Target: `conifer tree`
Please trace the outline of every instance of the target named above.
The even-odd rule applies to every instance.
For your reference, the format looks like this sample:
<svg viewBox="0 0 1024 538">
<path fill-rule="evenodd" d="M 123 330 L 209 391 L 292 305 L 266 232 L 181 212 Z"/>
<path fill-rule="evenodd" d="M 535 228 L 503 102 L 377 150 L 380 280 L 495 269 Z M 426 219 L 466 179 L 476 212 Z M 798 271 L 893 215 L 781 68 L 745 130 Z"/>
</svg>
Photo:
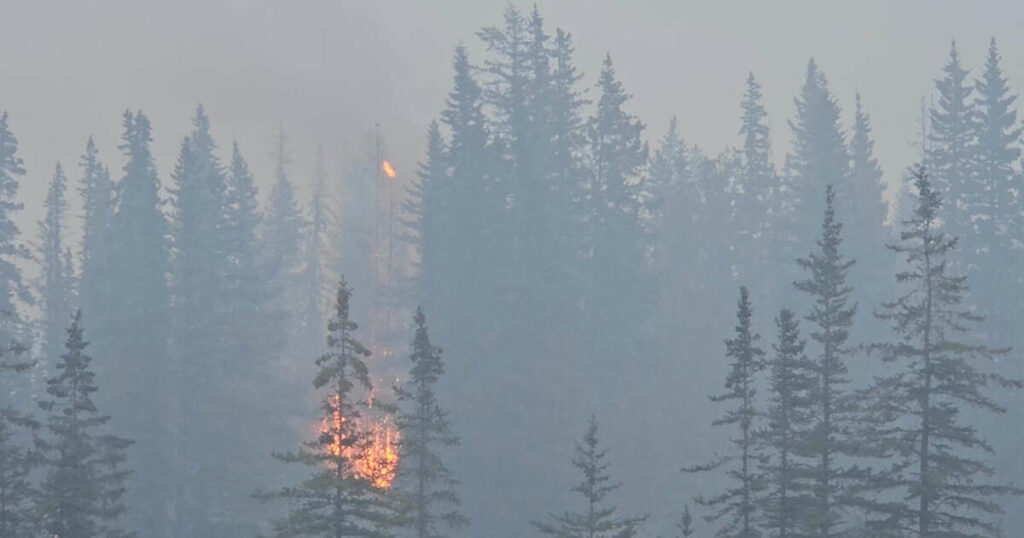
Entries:
<svg viewBox="0 0 1024 538">
<path fill-rule="evenodd" d="M 944 217 L 952 234 L 973 240 L 974 226 L 968 206 L 969 201 L 975 196 L 977 187 L 974 180 L 973 161 L 976 149 L 976 104 L 971 98 L 975 87 L 968 80 L 969 71 L 962 66 L 956 42 L 950 44 L 949 57 L 942 70 L 943 76 L 935 81 L 936 99 L 928 114 L 927 159 L 929 163 L 933 183 L 948 199 Z"/>
<path fill-rule="evenodd" d="M 287 501 L 293 504 L 288 515 L 273 522 L 274 535 L 279 537 L 302 536 L 382 538 L 389 536 L 387 529 L 394 519 L 385 493 L 377 489 L 371 481 L 357 474 L 354 461 L 367 447 L 367 436 L 356 424 L 360 414 L 355 391 L 361 389 L 368 391 L 372 388 L 364 358 L 372 354 L 354 337 L 358 326 L 350 318 L 351 289 L 342 277 L 337 294 L 332 317 L 328 323 L 327 351 L 316 360 L 317 371 L 312 385 L 323 393 L 320 402 L 323 428 L 317 438 L 306 442 L 298 451 L 274 455 L 282 462 L 303 465 L 312 469 L 310 476 L 298 485 L 284 488 L 276 492 L 258 494 L 262 499 Z"/>
<path fill-rule="evenodd" d="M 413 244 L 416 252 L 416 288 L 419 296 L 427 305 L 438 305 L 436 297 L 443 295 L 444 247 L 448 246 L 446 240 L 446 226 L 450 226 L 453 215 L 449 204 L 452 200 L 452 194 L 446 190 L 451 188 L 451 182 L 448 178 L 445 143 L 438 121 L 432 121 L 428 127 L 425 159 L 419 164 L 415 180 L 409 186 L 403 208 L 403 223 L 407 240 Z"/>
<path fill-rule="evenodd" d="M 996 374 L 991 367 L 992 359 L 1007 352 L 983 345 L 970 332 L 982 319 L 962 303 L 967 292 L 966 277 L 953 274 L 950 260 L 958 241 L 944 232 L 940 223 L 941 199 L 921 165 L 913 173 L 919 201 L 912 218 L 903 223 L 899 241 L 889 248 L 905 258 L 906 268 L 895 276 L 905 292 L 894 300 L 884 304 L 878 316 L 892 325 L 892 341 L 872 346 L 887 366 L 885 375 L 877 377 L 868 394 L 872 395 L 871 418 L 879 454 L 887 463 L 870 483 L 873 502 L 868 504 L 874 512 L 870 523 L 875 536 L 951 537 L 1001 536 L 995 517 L 1001 514 L 1000 498 L 1021 492 L 1012 486 L 992 481 L 993 469 L 986 460 L 994 450 L 964 415 L 970 410 L 999 416 L 1006 410 L 991 397 L 993 388 L 1020 388 L 1021 383 Z"/>
<path fill-rule="evenodd" d="M 297 297 L 301 297 L 298 279 L 302 261 L 301 252 L 306 224 L 298 208 L 291 181 L 286 172 L 290 159 L 286 149 L 285 134 L 282 128 L 278 135 L 274 153 L 275 165 L 275 180 L 270 195 L 269 203 L 266 209 L 261 239 L 266 251 L 268 273 L 266 277 L 269 281 L 273 308 L 287 315 L 286 325 L 295 329 L 301 306 Z M 288 334 L 298 334 L 289 329 Z M 293 320 L 290 325 L 287 320 Z"/>
<path fill-rule="evenodd" d="M 547 522 L 533 522 L 534 527 L 543 534 L 559 538 L 631 538 L 637 535 L 647 516 L 621 516 L 616 514 L 617 507 L 609 505 L 606 501 L 608 495 L 618 489 L 621 484 L 613 481 L 608 472 L 610 464 L 606 462 L 607 451 L 600 444 L 597 436 L 598 426 L 596 418 L 592 415 L 589 420 L 582 442 L 578 442 L 572 462 L 582 476 L 582 481 L 571 489 L 584 497 L 584 506 L 578 511 L 566 511 L 561 514 L 550 514 Z"/>
<path fill-rule="evenodd" d="M 884 198 L 886 186 L 882 171 L 874 154 L 874 142 L 871 137 L 872 129 L 869 115 L 863 109 L 859 91 L 855 96 L 855 114 L 853 131 L 850 140 L 850 151 L 851 161 L 849 185 L 851 190 L 847 195 L 853 197 L 852 205 L 856 213 L 849 215 L 850 222 L 856 222 L 865 229 L 860 239 L 863 244 L 851 246 L 852 250 L 859 253 L 866 254 L 869 248 L 888 239 L 888 230 L 884 224 L 888 217 L 888 206 Z"/>
<path fill-rule="evenodd" d="M 687 505 L 684 509 L 680 517 L 680 521 L 677 523 L 677 527 L 680 533 L 680 538 L 688 538 L 694 534 L 694 531 L 692 527 L 693 521 L 689 505 Z"/>
<path fill-rule="evenodd" d="M 318 148 L 313 174 L 313 196 L 311 200 L 308 237 L 305 244 L 303 275 L 304 287 L 303 315 L 304 342 L 318 342 L 322 341 L 324 291 L 323 293 L 325 256 L 327 255 L 325 242 L 329 225 L 329 213 L 326 186 L 326 172 L 324 168 L 322 148 Z"/>
<path fill-rule="evenodd" d="M 90 136 L 80 161 L 82 172 L 79 190 L 83 203 L 82 223 L 83 229 L 79 258 L 81 272 L 79 286 L 79 293 L 81 308 L 89 317 L 94 327 L 108 327 L 106 319 L 109 315 L 106 309 L 111 294 L 115 293 L 115 286 L 109 278 L 110 255 L 112 248 L 110 235 L 116 201 L 113 183 L 110 178 L 108 169 L 99 161 L 99 152 Z"/>
<path fill-rule="evenodd" d="M 43 350 L 44 368 L 49 370 L 55 362 L 63 345 L 66 322 L 71 316 L 71 304 L 74 292 L 70 272 L 72 268 L 64 266 L 71 260 L 66 259 L 66 251 L 63 238 L 64 222 L 67 205 L 65 195 L 67 181 L 62 168 L 58 162 L 44 203 L 45 209 L 45 218 L 39 222 L 39 258 L 42 268 L 42 275 L 40 281 L 40 292 L 43 320 Z"/>
<path fill-rule="evenodd" d="M 413 364 L 408 381 L 404 386 L 396 388 L 399 401 L 398 428 L 402 432 L 397 471 L 394 483 L 403 513 L 403 524 L 415 538 L 440 538 L 450 531 L 465 526 L 469 520 L 460 512 L 456 481 L 443 461 L 441 450 L 458 445 L 458 437 L 452 432 L 448 413 L 440 406 L 434 390 L 444 371 L 440 349 L 431 343 L 423 310 L 418 308 L 414 318 L 415 330 L 410 358 Z"/>
<path fill-rule="evenodd" d="M 793 151 L 787 158 L 787 165 L 794 190 L 790 224 L 795 227 L 790 230 L 802 244 L 806 239 L 806 223 L 817 221 L 816 201 L 822 199 L 826 185 L 832 185 L 844 195 L 848 195 L 849 157 L 844 136 L 840 124 L 840 110 L 824 75 L 813 59 L 808 62 L 805 79 L 799 95 L 795 100 L 796 117 L 788 123 L 793 133 Z M 850 202 L 846 200 L 843 214 L 853 214 L 849 209 Z"/>
<path fill-rule="evenodd" d="M 163 203 L 155 164 L 150 150 L 151 124 L 142 112 L 125 111 L 121 149 L 126 158 L 122 178 L 117 186 L 118 200 L 110 229 L 111 259 L 118 260 L 105 276 L 120 287 L 105 307 L 110 314 L 95 331 L 103 347 L 96 345 L 94 353 L 109 358 L 96 374 L 111 391 L 101 399 L 108 404 L 118 429 L 131 432 L 140 445 L 154 448 L 129 452 L 129 466 L 137 471 L 130 478 L 132 528 L 146 529 L 155 536 L 174 536 L 174 525 L 182 521 L 172 516 L 178 509 L 177 497 L 167 493 L 177 491 L 167 482 L 178 475 L 171 466 L 173 441 L 168 432 L 151 426 L 175 419 L 166 380 L 174 373 L 167 359 L 167 342 L 171 335 L 168 285 L 166 279 L 169 269 L 167 238 L 168 226 L 162 211 Z"/>
<path fill-rule="evenodd" d="M 737 198 L 734 217 L 736 229 L 740 239 L 753 248 L 771 243 L 767 236 L 771 224 L 769 219 L 772 213 L 773 190 L 777 187 L 776 173 L 772 161 L 770 132 L 767 123 L 767 113 L 764 107 L 761 86 L 754 77 L 753 73 L 748 73 L 746 88 L 741 106 L 742 120 L 739 134 L 743 137 L 742 154 L 742 175 L 739 182 L 740 192 L 736 194 Z M 750 251 L 740 246 L 739 251 Z"/>
<path fill-rule="evenodd" d="M 32 502 L 34 493 L 31 475 L 37 464 L 37 459 L 28 446 L 29 434 L 39 426 L 31 417 L 23 413 L 13 402 L 9 391 L 5 390 L 0 393 L 0 538 L 20 538 L 34 533 L 36 519 Z M 19 375 L 30 369 L 33 363 L 25 358 L 26 347 L 16 342 L 0 346 L 0 371 L 5 387 L 14 385 L 10 377 Z"/>
<path fill-rule="evenodd" d="M 770 404 L 766 417 L 768 422 L 763 441 L 767 454 L 766 463 L 763 467 L 768 488 L 763 501 L 764 527 L 772 537 L 787 538 L 802 534 L 801 522 L 809 500 L 808 474 L 809 469 L 801 451 L 800 440 L 811 423 L 810 397 L 814 386 L 814 364 L 804 354 L 805 341 L 800 338 L 798 319 L 792 310 L 782 309 L 775 321 L 778 331 L 777 341 L 773 345 L 774 355 L 770 363 Z"/>
<path fill-rule="evenodd" d="M 47 380 L 48 398 L 38 403 L 47 416 L 46 435 L 37 438 L 37 448 L 42 456 L 44 464 L 43 478 L 40 484 L 37 504 L 43 529 L 47 535 L 74 538 L 131 536 L 122 529 L 120 519 L 124 511 L 122 500 L 127 473 L 122 466 L 124 452 L 133 442 L 106 432 L 110 417 L 100 414 L 93 400 L 98 388 L 90 365 L 92 358 L 83 352 L 88 344 L 83 340 L 82 314 L 77 310 L 67 330 L 66 350 L 57 363 L 53 377 Z"/>
<path fill-rule="evenodd" d="M 587 190 L 587 220 L 590 224 L 586 237 L 586 246 L 590 253 L 585 272 L 588 287 L 585 302 L 588 317 L 588 340 L 592 345 L 588 355 L 598 361 L 634 354 L 639 343 L 636 338 L 646 320 L 649 291 L 645 286 L 647 238 L 640 219 L 642 198 L 639 184 L 641 172 L 647 161 L 648 147 L 642 139 L 643 122 L 623 109 L 630 97 L 617 79 L 610 55 L 606 55 L 597 86 L 600 92 L 596 110 L 588 125 L 588 135 L 590 166 Z"/>
<path fill-rule="evenodd" d="M 734 427 L 739 431 L 731 441 L 733 451 L 708 465 L 686 468 L 686 472 L 708 471 L 724 465 L 728 467 L 727 477 L 730 485 L 721 493 L 710 498 L 700 497 L 696 501 L 710 510 L 707 519 L 712 522 L 724 519 L 724 524 L 715 535 L 720 538 L 757 538 L 760 534 L 758 519 L 758 506 L 763 488 L 763 481 L 759 473 L 760 462 L 764 461 L 757 442 L 755 419 L 760 415 L 755 402 L 757 375 L 765 368 L 764 351 L 757 345 L 761 337 L 753 331 L 753 315 L 748 289 L 741 287 L 734 338 L 726 341 L 726 357 L 732 360 L 725 384 L 726 392 L 711 397 L 712 402 L 736 403 L 712 425 Z"/>
<path fill-rule="evenodd" d="M 0 345 L 8 346 L 17 340 L 22 329 L 22 322 L 18 310 L 18 301 L 31 302 L 31 296 L 22 279 L 19 263 L 28 259 L 30 255 L 26 246 L 21 242 L 20 231 L 13 218 L 15 213 L 23 208 L 23 204 L 16 200 L 19 188 L 19 177 L 25 174 L 21 158 L 17 156 L 18 143 L 9 126 L 9 117 L 6 111 L 0 114 L 0 318 Z"/>
<path fill-rule="evenodd" d="M 813 302 L 806 318 L 814 327 L 810 338 L 819 346 L 814 368 L 816 381 L 809 394 L 811 427 L 800 442 L 802 453 L 811 459 L 812 498 L 804 522 L 811 535 L 823 538 L 835 535 L 837 527 L 841 526 L 845 503 L 852 503 L 849 486 L 860 474 L 859 470 L 850 466 L 849 458 L 857 455 L 860 440 L 856 438 L 855 424 L 859 417 L 855 397 L 849 387 L 848 369 L 844 359 L 851 351 L 847 344 L 857 307 L 851 300 L 852 288 L 846 281 L 855 261 L 846 259 L 841 251 L 843 225 L 836 219 L 835 192 L 830 185 L 825 191 L 825 211 L 816 250 L 797 262 L 808 274 L 807 279 L 794 283 L 797 289 L 808 294 Z"/>
</svg>

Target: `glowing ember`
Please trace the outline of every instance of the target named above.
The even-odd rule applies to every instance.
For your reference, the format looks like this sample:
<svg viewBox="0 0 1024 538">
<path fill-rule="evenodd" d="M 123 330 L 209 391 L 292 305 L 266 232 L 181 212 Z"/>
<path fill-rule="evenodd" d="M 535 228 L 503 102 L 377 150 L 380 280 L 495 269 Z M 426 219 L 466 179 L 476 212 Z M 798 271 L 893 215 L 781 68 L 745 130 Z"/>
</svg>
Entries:
<svg viewBox="0 0 1024 538">
<path fill-rule="evenodd" d="M 362 434 L 364 443 L 348 446 L 341 446 L 342 426 L 346 420 L 337 409 L 337 405 L 331 405 L 334 410 L 332 424 L 324 419 L 320 428 L 320 435 L 329 435 L 330 441 L 325 448 L 331 456 L 342 456 L 351 463 L 352 471 L 355 475 L 370 482 L 379 489 L 386 489 L 390 488 L 398 463 L 398 444 L 400 437 L 399 431 L 391 422 L 390 415 L 374 421 L 373 417 L 361 416 L 356 422 L 355 429 Z"/>
<path fill-rule="evenodd" d="M 381 169 L 389 179 L 394 179 L 396 176 L 396 172 L 392 165 L 385 159 L 382 163 Z"/>
</svg>

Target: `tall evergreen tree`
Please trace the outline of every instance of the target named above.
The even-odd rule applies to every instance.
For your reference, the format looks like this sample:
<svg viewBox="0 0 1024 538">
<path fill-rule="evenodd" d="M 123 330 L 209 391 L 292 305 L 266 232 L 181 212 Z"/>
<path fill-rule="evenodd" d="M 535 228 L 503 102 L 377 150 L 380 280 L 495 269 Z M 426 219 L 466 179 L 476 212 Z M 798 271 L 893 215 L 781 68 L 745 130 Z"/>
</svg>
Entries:
<svg viewBox="0 0 1024 538">
<path fill-rule="evenodd" d="M 402 433 L 399 455 L 399 464 L 394 484 L 403 510 L 403 524 L 415 538 L 439 538 L 446 535 L 446 531 L 457 529 L 467 524 L 469 520 L 460 512 L 458 495 L 456 490 L 457 482 L 445 464 L 440 451 L 458 444 L 458 438 L 452 433 L 448 413 L 438 403 L 434 388 L 444 372 L 440 349 L 431 343 L 423 310 L 418 308 L 414 318 L 415 330 L 410 358 L 413 364 L 408 383 L 396 389 L 399 401 L 398 428 Z"/>
<path fill-rule="evenodd" d="M 932 172 L 933 183 L 947 198 L 945 219 L 952 233 L 965 238 L 973 237 L 974 224 L 967 204 L 975 196 L 976 185 L 974 181 L 973 161 L 976 149 L 976 104 L 971 98 L 975 87 L 968 80 L 969 71 L 963 67 L 955 40 L 950 45 L 949 57 L 942 70 L 944 75 L 935 81 L 936 99 L 928 114 L 927 158 Z"/>
<path fill-rule="evenodd" d="M 303 275 L 304 296 L 302 318 L 303 316 L 304 341 L 312 343 L 322 341 L 324 289 L 324 270 L 327 251 L 325 243 L 329 226 L 329 209 L 326 186 L 326 172 L 324 168 L 322 148 L 319 147 L 313 172 L 313 195 L 310 206 L 310 211 L 308 237 L 305 244 Z"/>
<path fill-rule="evenodd" d="M 767 113 L 764 107 L 761 86 L 754 77 L 753 73 L 748 73 L 746 88 L 741 106 L 742 112 L 740 134 L 743 138 L 743 144 L 741 149 L 742 161 L 742 175 L 739 182 L 734 217 L 737 234 L 751 246 L 770 244 L 768 237 L 772 212 L 772 201 L 776 194 L 772 192 L 777 186 L 776 174 L 772 160 L 771 140 L 767 120 Z"/>
<path fill-rule="evenodd" d="M 0 538 L 18 538 L 31 535 L 35 530 L 36 519 L 32 502 L 34 493 L 31 475 L 38 461 L 28 445 L 31 433 L 38 425 L 33 419 L 16 406 L 8 389 L 0 393 Z M 6 387 L 16 385 L 8 378 L 22 374 L 30 369 L 33 363 L 26 358 L 26 347 L 16 342 L 0 346 L 0 374 Z"/>
<path fill-rule="evenodd" d="M 843 225 L 836 219 L 835 192 L 831 186 L 826 186 L 824 217 L 816 250 L 797 262 L 808 274 L 807 279 L 794 283 L 797 289 L 808 294 L 813 301 L 807 319 L 814 327 L 810 337 L 819 347 L 814 369 L 816 381 L 810 392 L 812 425 L 801 441 L 803 453 L 813 460 L 811 471 L 812 497 L 804 522 L 811 535 L 823 538 L 834 536 L 843 522 L 842 515 L 852 502 L 849 484 L 860 476 L 860 471 L 849 464 L 849 459 L 859 453 L 855 425 L 859 418 L 855 397 L 849 388 L 848 370 L 844 359 L 851 351 L 847 344 L 857 307 L 851 300 L 852 287 L 846 282 L 855 260 L 847 260 L 841 252 Z"/>
<path fill-rule="evenodd" d="M 298 299 L 300 295 L 299 282 L 302 258 L 301 251 L 306 223 L 298 207 L 291 181 L 287 173 L 287 167 L 290 161 L 285 144 L 285 134 L 282 128 L 278 135 L 274 156 L 275 163 L 275 179 L 270 195 L 269 203 L 266 209 L 261 237 L 267 259 L 268 272 L 266 277 L 270 285 L 271 299 L 270 303 L 274 309 L 284 313 L 287 317 L 284 321 L 289 334 L 297 334 L 296 325 L 301 306 Z"/>
<path fill-rule="evenodd" d="M 982 318 L 961 304 L 967 291 L 966 277 L 952 274 L 950 258 L 958 242 L 943 231 L 940 223 L 941 199 L 921 166 L 914 173 L 918 204 L 912 218 L 903 223 L 899 241 L 889 248 L 904 257 L 907 268 L 895 276 L 906 292 L 894 300 L 885 304 L 878 317 L 892 324 L 893 341 L 873 346 L 887 365 L 885 375 L 877 377 L 869 393 L 874 395 L 871 411 L 880 455 L 889 463 L 871 480 L 874 516 L 871 523 L 876 536 L 956 537 L 1001 536 L 994 517 L 1001 513 L 1000 498 L 1020 491 L 1013 487 L 991 481 L 993 470 L 986 460 L 993 450 L 963 414 L 970 409 L 997 415 L 1005 411 L 989 394 L 994 387 L 1020 388 L 1020 382 L 1003 378 L 990 368 L 992 359 L 1005 352 L 979 343 L 969 332 Z"/>
<path fill-rule="evenodd" d="M 49 370 L 55 362 L 63 345 L 66 322 L 71 316 L 71 305 L 74 295 L 73 282 L 69 277 L 69 267 L 64 266 L 68 262 L 63 238 L 65 225 L 64 221 L 67 208 L 66 193 L 67 181 L 62 168 L 58 162 L 44 203 L 45 217 L 39 224 L 39 251 L 38 255 L 42 268 L 39 295 L 41 299 L 43 332 L 42 355 L 45 369 Z"/>
<path fill-rule="evenodd" d="M 680 533 L 680 538 L 688 538 L 694 534 L 694 531 L 692 527 L 693 520 L 689 505 L 687 505 L 684 509 L 681 515 L 680 520 L 677 524 L 677 527 Z"/>
<path fill-rule="evenodd" d="M 320 402 L 323 428 L 317 438 L 306 442 L 298 451 L 274 455 L 283 462 L 299 464 L 312 468 L 312 474 L 298 485 L 284 488 L 276 492 L 258 495 L 266 500 L 282 500 L 294 503 L 288 515 L 274 522 L 274 535 L 280 537 L 303 536 L 380 538 L 389 536 L 387 526 L 394 521 L 385 495 L 369 480 L 356 474 L 355 459 L 367 446 L 367 436 L 356 424 L 360 414 L 355 391 L 359 389 L 370 391 L 372 387 L 364 359 L 371 354 L 354 336 L 358 326 L 349 318 L 351 291 L 343 277 L 339 287 L 332 317 L 328 324 L 327 351 L 316 360 L 317 372 L 312 385 L 323 393 Z"/>
<path fill-rule="evenodd" d="M 715 535 L 720 538 L 755 538 L 760 535 L 758 520 L 758 505 L 764 482 L 759 474 L 759 463 L 764 460 L 757 442 L 755 421 L 759 413 L 755 402 L 757 375 L 765 368 L 764 351 L 757 345 L 761 337 L 753 331 L 753 313 L 748 290 L 741 286 L 734 338 L 726 341 L 726 357 L 732 360 L 725 384 L 726 393 L 710 397 L 713 402 L 730 402 L 735 400 L 735 405 L 711 424 L 715 426 L 729 426 L 738 429 L 737 436 L 731 440 L 734 450 L 727 455 L 708 465 L 683 469 L 688 472 L 708 471 L 725 464 L 729 467 L 727 475 L 730 485 L 724 492 L 709 498 L 699 497 L 696 502 L 712 510 L 707 518 L 710 522 L 725 519 L 724 524 Z"/>
<path fill-rule="evenodd" d="M 596 419 L 592 414 L 581 444 L 577 443 L 573 464 L 582 476 L 582 481 L 571 489 L 584 497 L 584 507 L 578 511 L 567 511 L 562 514 L 550 514 L 547 522 L 534 522 L 533 525 L 543 534 L 559 538 L 631 538 L 636 535 L 647 516 L 616 516 L 617 507 L 608 505 L 605 498 L 620 487 L 619 483 L 613 482 L 608 472 L 609 464 L 605 461 L 607 450 L 600 446 L 597 434 L 599 426 Z"/>
<path fill-rule="evenodd" d="M 81 308 L 91 319 L 94 327 L 109 327 L 107 307 L 116 287 L 109 277 L 112 247 L 110 234 L 115 207 L 115 187 L 110 178 L 108 169 L 100 162 L 98 150 L 91 136 L 86 143 L 85 151 L 80 160 L 82 172 L 79 189 L 83 204 L 82 221 L 83 230 L 80 251 L 80 268 L 79 297 Z M 103 343 L 100 348 L 107 347 Z"/>
<path fill-rule="evenodd" d="M 803 231 L 808 229 L 808 223 L 816 221 L 816 201 L 823 198 L 826 185 L 833 185 L 845 198 L 848 194 L 849 158 L 844 135 L 840 125 L 840 110 L 824 75 L 813 59 L 808 62 L 805 79 L 799 95 L 795 100 L 797 116 L 788 123 L 793 133 L 792 153 L 787 157 L 787 164 L 794 190 L 792 204 L 791 234 L 795 234 L 801 243 L 808 239 Z M 849 207 L 851 201 L 845 201 L 842 214 L 853 214 Z"/>
<path fill-rule="evenodd" d="M 855 95 L 855 114 L 853 131 L 850 140 L 850 153 L 851 159 L 849 196 L 853 197 L 852 206 L 856 212 L 848 217 L 866 228 L 863 240 L 865 244 L 851 246 L 857 252 L 865 252 L 869 246 L 888 240 L 888 230 L 884 224 L 887 220 L 889 211 L 885 196 L 886 186 L 882 171 L 874 155 L 874 142 L 871 137 L 872 128 L 869 115 L 863 110 L 860 93 Z"/>
<path fill-rule="evenodd" d="M 590 166 L 587 191 L 587 220 L 589 227 L 586 244 L 589 251 L 585 276 L 588 287 L 585 304 L 588 317 L 588 340 L 592 345 L 588 355 L 599 361 L 635 354 L 647 319 L 649 294 L 646 275 L 647 238 L 640 217 L 642 211 L 639 181 L 648 156 L 648 147 L 642 139 L 643 122 L 623 109 L 630 97 L 617 79 L 610 55 L 606 55 L 598 85 L 600 93 L 595 114 L 588 122 L 588 135 Z"/>
<path fill-rule="evenodd" d="M 8 346 L 17 340 L 23 329 L 18 309 L 18 301 L 31 302 L 31 296 L 22 279 L 19 263 L 28 259 L 30 255 L 28 249 L 22 242 L 19 228 L 13 219 L 15 213 L 23 208 L 23 204 L 17 200 L 19 186 L 19 177 L 25 174 L 21 159 L 17 155 L 18 143 L 9 126 L 9 118 L 6 111 L 0 114 L 0 318 L 0 345 Z"/>
<path fill-rule="evenodd" d="M 176 424 L 166 381 L 173 372 L 168 362 L 167 345 L 171 333 L 167 276 L 169 269 L 167 240 L 168 232 L 156 169 L 150 149 L 151 126 L 147 115 L 125 111 L 121 149 L 126 159 L 118 189 L 118 201 L 110 231 L 111 257 L 119 262 L 108 271 L 107 278 L 119 285 L 119 293 L 113 294 L 106 308 L 110 315 L 95 331 L 105 347 L 95 346 L 96 353 L 111 360 L 96 372 L 104 386 L 110 387 L 109 395 L 101 398 L 114 417 L 113 424 L 119 430 L 132 432 L 139 445 L 151 448 L 129 453 L 129 467 L 137 470 L 130 480 L 130 488 L 135 493 L 130 500 L 131 527 L 146 529 L 155 536 L 175 536 L 176 519 L 172 516 L 179 509 L 176 496 L 166 494 L 173 490 L 166 481 L 177 474 L 171 467 L 172 432 L 156 426 L 160 424 Z"/>
<path fill-rule="evenodd" d="M 106 432 L 110 416 L 100 415 L 92 397 L 98 390 L 94 374 L 90 368 L 91 358 L 83 352 L 88 344 L 83 340 L 82 315 L 77 310 L 67 330 L 66 350 L 57 363 L 54 376 L 47 380 L 48 397 L 38 404 L 47 414 L 46 435 L 37 438 L 37 445 L 45 465 L 37 502 L 41 524 L 47 535 L 74 538 L 129 536 L 122 528 L 120 520 L 124 510 L 121 499 L 124 493 L 124 482 L 128 474 L 121 466 L 121 455 L 133 442 Z"/>
<path fill-rule="evenodd" d="M 774 537 L 787 538 L 804 534 L 802 519 L 809 503 L 808 477 L 810 469 L 803 457 L 800 444 L 801 437 L 812 423 L 811 395 L 815 382 L 815 365 L 804 354 L 805 341 L 800 338 L 798 319 L 792 310 L 782 309 L 775 321 L 779 336 L 773 347 L 774 355 L 770 364 L 770 405 L 766 417 L 768 422 L 763 442 L 768 453 L 764 469 L 769 490 L 763 498 L 764 528 Z"/>
</svg>

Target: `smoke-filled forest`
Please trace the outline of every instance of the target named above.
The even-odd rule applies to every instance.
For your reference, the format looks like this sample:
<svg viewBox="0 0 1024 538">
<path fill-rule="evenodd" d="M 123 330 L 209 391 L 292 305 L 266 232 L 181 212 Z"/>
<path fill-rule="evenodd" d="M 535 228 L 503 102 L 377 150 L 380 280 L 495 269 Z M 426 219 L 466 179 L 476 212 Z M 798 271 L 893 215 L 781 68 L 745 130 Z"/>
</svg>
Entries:
<svg viewBox="0 0 1024 538">
<path fill-rule="evenodd" d="M 835 91 L 828 72 L 847 69 L 804 56 L 762 60 L 800 67 L 791 109 L 770 110 L 757 65 L 718 65 L 736 84 L 719 92 L 739 96 L 715 123 L 733 134 L 729 147 L 710 149 L 695 142 L 711 125 L 680 116 L 639 117 L 640 102 L 611 49 L 586 70 L 577 50 L 603 47 L 575 37 L 588 19 L 548 21 L 542 6 L 497 2 L 446 50 L 443 95 L 427 112 L 414 146 L 392 143 L 393 126 L 378 121 L 341 126 L 355 142 L 342 150 L 329 141 L 304 147 L 303 123 L 253 109 L 266 136 L 242 139 L 196 89 L 190 115 L 167 127 L 152 120 L 144 101 L 97 127 L 85 126 L 75 154 L 24 143 L 18 131 L 48 119 L 0 101 L 0 253 L 0 537 L 139 538 L 548 536 L 558 538 L 969 538 L 1018 536 L 1024 523 L 1024 413 L 1021 321 L 1024 317 L 1024 126 L 1017 116 L 1019 84 L 1007 74 L 1024 56 L 993 38 L 972 44 L 949 38 L 921 45 L 942 52 L 918 98 L 900 104 L 913 136 L 873 129 L 872 106 L 892 95 Z M 709 50 L 661 50 L 652 42 L 649 62 L 668 66 L 676 55 L 717 55 Z M 877 154 L 890 146 L 905 159 L 883 168 Z M 176 157 L 163 161 L 154 141 L 175 142 Z M 27 150 L 53 163 L 37 170 L 22 158 Z M 377 49 L 365 43 L 348 45 L 371 59 Z M 39 204 L 26 204 L 26 190 L 46 193 Z"/>
</svg>

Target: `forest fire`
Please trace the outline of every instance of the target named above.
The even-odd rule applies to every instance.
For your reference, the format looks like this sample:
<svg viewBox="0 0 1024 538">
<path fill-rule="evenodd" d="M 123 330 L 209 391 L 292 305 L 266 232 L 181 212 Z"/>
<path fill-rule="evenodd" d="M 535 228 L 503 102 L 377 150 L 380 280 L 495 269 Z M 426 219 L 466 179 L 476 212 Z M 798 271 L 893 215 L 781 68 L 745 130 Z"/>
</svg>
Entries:
<svg viewBox="0 0 1024 538">
<path fill-rule="evenodd" d="M 389 179 L 395 179 L 396 175 L 396 171 L 390 163 L 389 161 L 385 160 L 382 162 L 381 169 Z"/>
<path fill-rule="evenodd" d="M 387 414 L 379 418 L 370 416 L 360 416 L 356 421 L 355 428 L 362 438 L 362 442 L 344 446 L 339 434 L 347 418 L 342 416 L 336 405 L 331 405 L 334 410 L 332 423 L 328 423 L 327 418 L 323 419 L 320 428 L 320 434 L 329 436 L 330 442 L 325 446 L 331 456 L 344 456 L 351 464 L 352 472 L 357 476 L 370 482 L 379 489 L 389 489 L 394 478 L 398 461 L 398 443 L 400 439 L 400 433 Z M 372 399 L 369 405 L 372 407 Z"/>
</svg>

